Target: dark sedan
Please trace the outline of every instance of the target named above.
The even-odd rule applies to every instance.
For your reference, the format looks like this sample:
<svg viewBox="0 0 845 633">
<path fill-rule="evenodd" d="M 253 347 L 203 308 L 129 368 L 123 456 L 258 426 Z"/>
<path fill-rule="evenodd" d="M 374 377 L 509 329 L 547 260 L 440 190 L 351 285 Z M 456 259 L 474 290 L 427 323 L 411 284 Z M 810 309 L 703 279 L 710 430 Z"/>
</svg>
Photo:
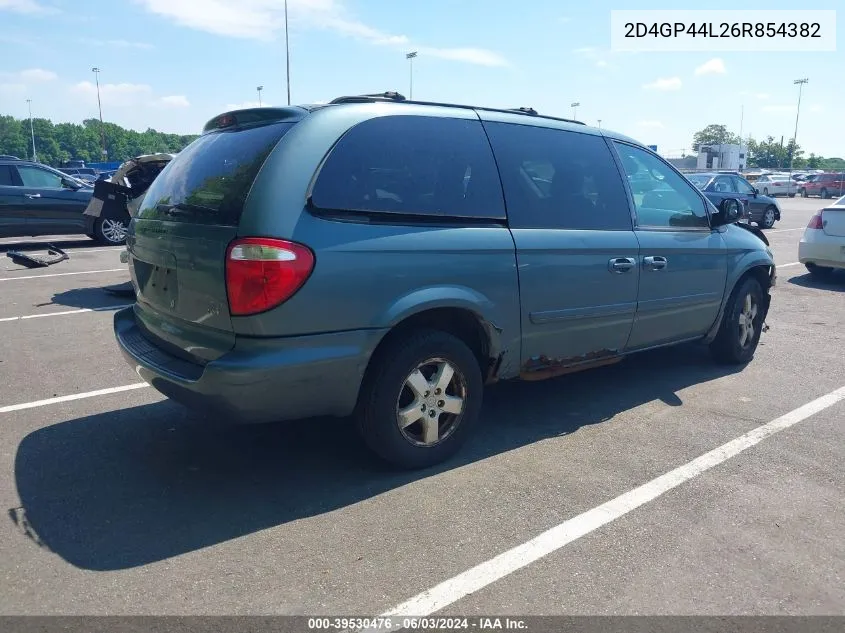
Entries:
<svg viewBox="0 0 845 633">
<path fill-rule="evenodd" d="M 689 180 L 702 191 L 717 207 L 726 198 L 733 198 L 742 200 L 748 213 L 748 220 L 755 223 L 760 227 L 766 229 L 772 228 L 777 220 L 781 220 L 781 212 L 777 202 L 774 198 L 763 195 L 746 180 L 740 176 L 732 174 L 712 173 L 695 173 L 685 175 Z"/>
<path fill-rule="evenodd" d="M 116 221 L 98 219 L 83 214 L 93 195 L 93 188 L 74 178 L 42 164 L 18 160 L 0 160 L 0 237 L 21 237 L 66 234 L 85 234 L 105 244 L 114 245 L 125 243 L 126 221 L 117 226 Z"/>
</svg>

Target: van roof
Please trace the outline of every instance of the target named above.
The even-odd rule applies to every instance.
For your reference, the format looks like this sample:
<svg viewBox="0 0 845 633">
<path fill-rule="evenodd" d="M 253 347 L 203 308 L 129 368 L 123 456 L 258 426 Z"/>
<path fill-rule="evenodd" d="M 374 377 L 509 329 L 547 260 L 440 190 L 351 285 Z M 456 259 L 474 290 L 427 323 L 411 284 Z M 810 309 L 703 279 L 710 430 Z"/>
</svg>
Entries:
<svg viewBox="0 0 845 633">
<path fill-rule="evenodd" d="M 297 122 L 315 110 L 350 104 L 385 103 L 462 109 L 501 114 L 514 116 L 514 122 L 519 122 L 522 117 L 582 126 L 587 129 L 609 137 L 628 142 L 644 147 L 640 142 L 630 137 L 601 128 L 597 129 L 587 125 L 582 121 L 540 114 L 532 107 L 501 108 L 441 102 L 411 100 L 396 92 L 381 93 L 345 96 L 338 97 L 327 103 L 297 105 L 295 106 L 253 108 L 229 111 L 221 114 L 208 121 L 203 128 L 203 134 L 216 130 L 253 125 L 270 122 Z"/>
</svg>

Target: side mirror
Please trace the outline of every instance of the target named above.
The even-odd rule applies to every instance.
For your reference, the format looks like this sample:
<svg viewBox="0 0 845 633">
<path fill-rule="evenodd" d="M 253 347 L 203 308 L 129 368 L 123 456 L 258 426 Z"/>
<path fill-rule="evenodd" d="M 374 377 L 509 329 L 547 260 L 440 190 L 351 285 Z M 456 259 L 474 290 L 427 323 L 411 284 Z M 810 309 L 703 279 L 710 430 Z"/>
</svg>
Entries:
<svg viewBox="0 0 845 633">
<path fill-rule="evenodd" d="M 755 196 L 759 195 L 760 192 L 759 189 L 755 188 L 753 190 L 753 195 Z"/>
<path fill-rule="evenodd" d="M 71 190 L 76 191 L 80 188 L 79 184 L 74 181 L 67 178 L 63 178 L 61 182 L 63 187 Z"/>
<path fill-rule="evenodd" d="M 718 205 L 718 213 L 713 216 L 712 223 L 713 226 L 721 226 L 736 223 L 745 217 L 745 208 L 739 200 L 731 198 L 726 198 Z"/>
</svg>

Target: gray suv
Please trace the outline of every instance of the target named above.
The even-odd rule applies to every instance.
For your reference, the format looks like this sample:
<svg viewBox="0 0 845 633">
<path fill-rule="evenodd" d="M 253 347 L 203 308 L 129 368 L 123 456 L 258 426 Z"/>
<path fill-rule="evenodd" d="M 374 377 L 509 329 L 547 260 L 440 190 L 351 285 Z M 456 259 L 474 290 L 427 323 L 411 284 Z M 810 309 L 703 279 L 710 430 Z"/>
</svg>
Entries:
<svg viewBox="0 0 845 633">
<path fill-rule="evenodd" d="M 528 108 L 509 110 L 408 101 L 396 93 L 339 98 L 327 105 L 243 110 L 220 114 L 154 181 L 128 231 L 129 265 L 138 303 L 115 314 L 114 329 L 124 356 L 143 379 L 172 399 L 241 422 L 261 422 L 317 416 L 353 416 L 364 439 L 377 455 L 401 467 L 418 468 L 442 461 L 456 451 L 479 421 L 484 384 L 504 379 L 540 379 L 617 362 L 630 353 L 694 340 L 709 344 L 718 362 L 747 363 L 754 355 L 768 310 L 776 273 L 771 252 L 752 229 L 737 224 L 742 207 L 730 198 L 717 208 L 672 166 L 634 140 L 573 121 L 543 116 Z"/>
</svg>

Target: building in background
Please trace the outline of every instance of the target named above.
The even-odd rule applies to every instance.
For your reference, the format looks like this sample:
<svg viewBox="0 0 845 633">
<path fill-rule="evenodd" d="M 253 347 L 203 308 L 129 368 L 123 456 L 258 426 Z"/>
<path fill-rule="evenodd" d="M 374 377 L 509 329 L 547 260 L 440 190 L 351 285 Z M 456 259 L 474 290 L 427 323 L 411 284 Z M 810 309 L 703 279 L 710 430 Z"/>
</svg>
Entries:
<svg viewBox="0 0 845 633">
<path fill-rule="evenodd" d="M 716 145 L 701 146 L 697 158 L 695 168 L 701 170 L 726 170 L 741 171 L 746 168 L 748 150 L 746 144 L 722 144 Z"/>
</svg>

